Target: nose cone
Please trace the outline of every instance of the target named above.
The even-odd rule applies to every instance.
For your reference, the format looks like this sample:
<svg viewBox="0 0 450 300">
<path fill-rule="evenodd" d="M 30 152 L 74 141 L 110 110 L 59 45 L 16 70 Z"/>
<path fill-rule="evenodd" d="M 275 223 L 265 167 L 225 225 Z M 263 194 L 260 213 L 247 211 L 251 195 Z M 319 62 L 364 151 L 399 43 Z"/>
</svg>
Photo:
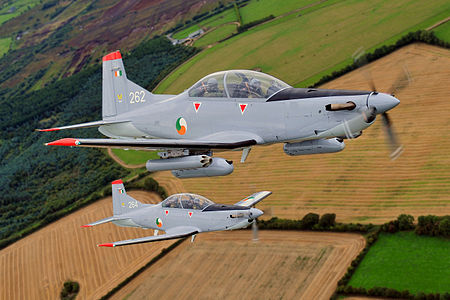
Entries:
<svg viewBox="0 0 450 300">
<path fill-rule="evenodd" d="M 252 219 L 255 219 L 259 217 L 264 214 L 263 211 L 260 210 L 255 208 L 251 208 L 250 211 L 250 215 Z"/>
<path fill-rule="evenodd" d="M 383 113 L 397 106 L 400 102 L 398 99 L 390 95 L 383 93 L 378 93 L 380 94 L 372 95 L 369 100 L 369 105 L 375 107 L 376 109 L 377 114 Z"/>
</svg>

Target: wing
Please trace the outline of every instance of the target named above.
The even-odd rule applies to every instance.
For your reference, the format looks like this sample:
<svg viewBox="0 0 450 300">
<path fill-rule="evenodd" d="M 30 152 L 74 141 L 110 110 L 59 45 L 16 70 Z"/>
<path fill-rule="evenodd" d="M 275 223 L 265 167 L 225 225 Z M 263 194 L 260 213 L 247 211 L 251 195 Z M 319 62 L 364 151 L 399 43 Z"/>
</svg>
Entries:
<svg viewBox="0 0 450 300">
<path fill-rule="evenodd" d="M 265 198 L 272 194 L 272 192 L 268 191 L 262 191 L 251 195 L 236 203 L 233 205 L 248 207 L 250 207 L 256 204 L 261 201 Z"/>
<path fill-rule="evenodd" d="M 127 240 L 120 241 L 109 243 L 99 244 L 98 247 L 112 247 L 128 245 L 135 244 L 152 242 L 166 240 L 181 238 L 190 236 L 199 233 L 200 231 L 198 228 L 181 226 L 182 227 L 176 227 L 172 229 L 167 230 L 166 234 L 159 235 L 155 236 L 150 236 L 139 238 Z"/>
<path fill-rule="evenodd" d="M 233 141 L 207 140 L 168 139 L 87 139 L 66 138 L 47 143 L 44 145 L 53 146 L 65 146 L 88 147 L 111 148 L 121 148 L 143 150 L 176 149 L 182 148 L 195 149 L 221 149 L 228 150 L 252 146 L 257 144 L 256 139 L 249 139 L 237 141 Z"/>
</svg>

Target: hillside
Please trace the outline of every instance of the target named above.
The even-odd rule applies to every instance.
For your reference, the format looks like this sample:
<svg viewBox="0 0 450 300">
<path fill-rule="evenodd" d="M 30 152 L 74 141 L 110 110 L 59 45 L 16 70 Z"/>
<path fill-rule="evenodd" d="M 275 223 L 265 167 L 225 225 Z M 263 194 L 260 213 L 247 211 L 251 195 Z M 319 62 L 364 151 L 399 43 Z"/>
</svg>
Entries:
<svg viewBox="0 0 450 300">
<path fill-rule="evenodd" d="M 192 245 L 188 240 L 132 281 L 111 298 L 114 299 L 144 299 L 150 294 L 154 297 L 168 299 L 214 299 L 263 299 L 329 299 L 333 293 L 339 279 L 345 272 L 347 267 L 364 246 L 365 242 L 362 236 L 354 234 L 272 231 L 260 231 L 260 238 L 257 243 L 251 242 L 251 231 L 238 231 L 232 232 L 208 233 L 199 235 Z"/>
<path fill-rule="evenodd" d="M 45 83 L 54 81 L 71 75 L 98 61 L 104 54 L 117 49 L 121 49 L 123 53 L 131 51 L 141 42 L 164 32 L 178 23 L 187 21 L 197 14 L 210 10 L 218 5 L 218 0 L 207 0 L 203 1 L 193 0 L 153 0 L 149 1 L 135 0 L 121 1 L 117 0 L 109 1 L 102 0 L 90 1 L 85 0 L 79 1 L 46 1 L 22 0 L 15 3 L 3 1 L 1 11 L 5 20 L 15 15 L 0 26 L 0 39 L 3 50 L 0 55 L 9 50 L 0 61 L 0 68 L 9 75 L 7 77 L 0 76 L 0 88 L 11 88 L 23 82 L 36 75 L 41 77 L 30 86 L 34 89 L 42 87 Z M 9 62 L 14 62 L 13 67 Z"/>
<path fill-rule="evenodd" d="M 291 157 L 284 154 L 281 145 L 254 147 L 245 164 L 239 164 L 241 152 L 225 152 L 216 154 L 235 161 L 235 171 L 231 176 L 199 179 L 176 179 L 168 172 L 156 173 L 155 178 L 171 193 L 186 191 L 201 194 L 220 203 L 232 203 L 259 190 L 272 190 L 274 195 L 257 205 L 263 209 L 270 209 L 274 216 L 296 219 L 311 211 L 319 214 L 336 212 L 338 221 L 349 222 L 382 223 L 395 218 L 403 212 L 414 216 L 432 214 L 441 215 L 450 213 L 450 198 L 448 191 L 450 180 L 450 141 L 448 129 L 450 122 L 448 94 L 447 87 L 450 83 L 450 50 L 422 44 L 412 44 L 368 65 L 379 91 L 387 91 L 406 65 L 413 79 L 410 85 L 396 94 L 402 102 L 390 114 L 405 150 L 402 156 L 394 161 L 389 161 L 389 153 L 379 120 L 355 140 L 346 141 L 347 147 L 341 153 Z M 368 89 L 366 73 L 356 70 L 323 86 L 325 88 Z"/>
<path fill-rule="evenodd" d="M 97 248 L 97 244 L 112 241 L 151 235 L 152 231 L 139 229 L 118 227 L 112 224 L 106 224 L 90 228 L 80 228 L 80 226 L 112 215 L 112 197 L 107 197 L 52 224 L 0 251 L 0 299 L 57 299 L 65 281 L 69 279 L 80 282 L 80 293 L 77 299 L 98 299 L 139 268 L 146 264 L 151 258 L 159 254 L 163 248 L 168 247 L 173 241 L 118 248 Z M 145 203 L 155 203 L 160 201 L 159 196 L 147 192 L 137 191 L 129 191 L 130 195 Z"/>
</svg>

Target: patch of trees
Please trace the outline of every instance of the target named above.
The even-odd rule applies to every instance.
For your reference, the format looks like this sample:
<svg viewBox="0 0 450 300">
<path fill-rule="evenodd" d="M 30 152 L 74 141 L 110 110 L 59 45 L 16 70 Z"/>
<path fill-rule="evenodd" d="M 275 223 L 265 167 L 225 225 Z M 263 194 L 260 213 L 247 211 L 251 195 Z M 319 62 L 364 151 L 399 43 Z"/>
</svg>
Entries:
<svg viewBox="0 0 450 300">
<path fill-rule="evenodd" d="M 380 58 L 389 54 L 402 47 L 415 42 L 421 42 L 442 47 L 449 49 L 450 47 L 450 43 L 447 42 L 440 39 L 431 31 L 421 30 L 417 30 L 419 31 L 409 33 L 401 37 L 395 44 L 389 45 L 384 45 L 376 49 L 371 53 L 364 54 L 352 63 L 353 64 L 348 65 L 340 70 L 334 71 L 330 74 L 324 76 L 311 87 L 316 87 L 339 77 L 364 65 Z"/>
<path fill-rule="evenodd" d="M 75 299 L 79 292 L 80 286 L 79 288 L 79 283 L 74 281 L 69 280 L 65 282 L 64 282 L 62 291 L 61 291 L 60 295 L 60 299 L 65 300 L 71 300 Z"/>
<path fill-rule="evenodd" d="M 238 33 L 241 33 L 255 26 L 268 21 L 275 18 L 275 16 L 271 14 L 271 15 L 245 24 L 243 24 L 237 28 Z"/>
<path fill-rule="evenodd" d="M 392 298 L 401 299 L 426 300 L 450 300 L 450 293 L 441 294 L 439 293 L 429 293 L 427 294 L 420 292 L 415 295 L 410 293 L 408 290 L 400 291 L 391 288 L 381 287 L 375 287 L 368 289 L 362 287 L 342 286 L 338 286 L 337 290 L 338 294 L 350 296 L 355 295 L 359 296 L 380 297 Z M 330 299 L 338 299 L 337 295 Z"/>
<path fill-rule="evenodd" d="M 102 196 L 102 187 L 110 187 L 110 181 L 126 176 L 130 172 L 116 164 L 101 150 L 88 148 L 74 149 L 63 147 L 45 147 L 44 143 L 68 136 L 92 138 L 103 137 L 96 129 L 79 129 L 68 132 L 57 132 L 37 133 L 34 129 L 86 122 L 101 119 L 101 72 L 101 64 L 87 68 L 71 77 L 55 82 L 40 90 L 27 93 L 25 85 L 19 85 L 7 91 L 0 89 L 0 184 L 2 191 L 0 198 L 0 249 L 39 228 Z M 194 48 L 172 45 L 166 38 L 158 38 L 144 42 L 129 54 L 124 56 L 124 62 L 129 79 L 148 89 L 154 86 L 160 73 L 168 72 L 196 52 Z M 163 191 L 157 187 L 157 192 L 164 195 Z"/>
<path fill-rule="evenodd" d="M 442 216 L 426 215 L 428 216 L 419 216 L 418 223 L 415 228 L 415 233 L 419 235 L 439 236 L 450 237 L 450 215 Z"/>
<path fill-rule="evenodd" d="M 314 213 L 308 213 L 303 218 L 298 220 L 284 219 L 274 217 L 267 221 L 262 220 L 257 222 L 260 229 L 273 230 L 309 230 L 322 231 L 345 232 L 356 232 L 365 233 L 371 231 L 375 226 L 371 224 L 349 223 L 336 223 L 336 215 L 333 213 L 327 213 L 320 216 Z"/>
</svg>

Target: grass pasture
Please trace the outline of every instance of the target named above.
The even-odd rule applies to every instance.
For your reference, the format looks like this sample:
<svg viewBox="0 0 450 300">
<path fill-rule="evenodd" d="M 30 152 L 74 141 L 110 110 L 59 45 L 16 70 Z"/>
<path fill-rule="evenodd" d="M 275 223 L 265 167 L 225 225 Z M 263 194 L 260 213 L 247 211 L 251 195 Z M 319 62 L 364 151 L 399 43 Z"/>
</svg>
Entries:
<svg viewBox="0 0 450 300">
<path fill-rule="evenodd" d="M 12 40 L 11 38 L 0 38 L 0 57 L 1 57 L 6 53 L 8 52 L 11 44 Z"/>
<path fill-rule="evenodd" d="M 123 162 L 127 165 L 138 165 L 145 164 L 147 160 L 152 159 L 159 159 L 159 157 L 155 151 L 144 151 L 130 150 L 116 149 L 112 149 L 112 152 Z"/>
<path fill-rule="evenodd" d="M 236 22 L 237 18 L 235 13 L 233 9 L 228 9 L 218 14 L 204 20 L 196 24 L 194 24 L 173 34 L 173 38 L 177 39 L 181 39 L 186 38 L 189 34 L 194 32 L 202 28 L 206 30 L 220 26 L 232 22 Z"/>
<path fill-rule="evenodd" d="M 422 292 L 429 293 L 442 293 L 449 292 L 450 282 L 450 240 L 442 238 L 423 236 L 418 236 L 411 232 L 401 232 L 394 234 L 381 234 L 379 238 L 366 255 L 349 282 L 349 285 L 356 287 L 363 287 L 367 289 L 374 287 L 383 287 L 392 288 L 400 291 L 404 290 L 408 290 L 412 293 Z"/>
<path fill-rule="evenodd" d="M 298 9 L 321 1 L 316 0 L 283 0 L 281 4 L 279 1 L 269 0 L 251 0 L 244 6 L 239 9 L 243 23 L 245 24 L 261 19 L 270 15 L 274 15 L 276 17 L 287 13 L 292 12 Z"/>
<path fill-rule="evenodd" d="M 410 31 L 426 28 L 447 17 L 450 10 L 450 2 L 443 0 L 430 2 L 401 0 L 397 1 L 361 1 L 357 0 L 335 1 L 331 0 L 253 28 L 248 31 L 206 50 L 178 68 L 159 85 L 155 92 L 178 93 L 187 88 L 203 76 L 216 71 L 228 69 L 252 69 L 259 68 L 263 71 L 281 79 L 294 86 L 305 86 L 313 83 L 322 76 L 351 62 L 352 56 L 358 48 L 372 49 L 394 41 L 402 35 Z"/>
<path fill-rule="evenodd" d="M 443 40 L 448 41 L 450 42 L 450 21 L 447 21 L 447 22 L 441 25 L 440 25 L 434 29 L 433 28 L 433 32 L 437 35 L 436 36 Z"/>
<path fill-rule="evenodd" d="M 197 47 L 204 47 L 214 43 L 223 39 L 229 36 L 235 32 L 236 32 L 236 25 L 234 24 L 225 24 L 221 26 L 214 29 L 210 32 L 209 32 L 196 41 L 195 40 L 194 46 Z"/>
</svg>

